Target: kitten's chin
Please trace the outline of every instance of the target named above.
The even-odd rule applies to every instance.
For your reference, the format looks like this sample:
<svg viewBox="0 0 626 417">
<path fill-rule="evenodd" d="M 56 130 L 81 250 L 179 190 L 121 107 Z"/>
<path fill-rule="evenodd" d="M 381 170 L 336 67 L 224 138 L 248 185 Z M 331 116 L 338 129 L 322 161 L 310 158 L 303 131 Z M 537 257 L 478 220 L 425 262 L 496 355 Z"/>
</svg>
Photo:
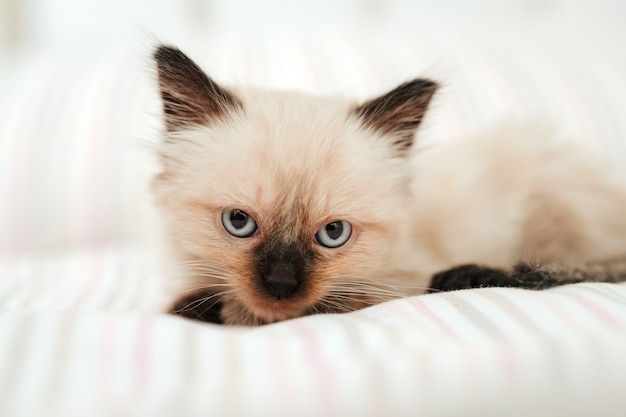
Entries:
<svg viewBox="0 0 626 417">
<path fill-rule="evenodd" d="M 250 307 L 238 299 L 225 300 L 221 313 L 221 318 L 224 324 L 251 326 L 269 324 L 315 314 L 325 314 L 344 313 L 361 309 L 383 301 L 364 293 L 360 295 L 352 294 L 350 300 L 346 301 L 344 296 L 339 299 L 328 298 L 299 300 L 276 300 L 255 298 Z"/>
<path fill-rule="evenodd" d="M 272 300 L 256 301 L 253 306 L 248 306 L 237 300 L 229 300 L 224 303 L 221 313 L 221 317 L 224 323 L 230 325 L 259 325 L 268 324 L 304 316 L 310 314 L 307 307 L 303 307 L 297 303 L 280 300 Z"/>
</svg>

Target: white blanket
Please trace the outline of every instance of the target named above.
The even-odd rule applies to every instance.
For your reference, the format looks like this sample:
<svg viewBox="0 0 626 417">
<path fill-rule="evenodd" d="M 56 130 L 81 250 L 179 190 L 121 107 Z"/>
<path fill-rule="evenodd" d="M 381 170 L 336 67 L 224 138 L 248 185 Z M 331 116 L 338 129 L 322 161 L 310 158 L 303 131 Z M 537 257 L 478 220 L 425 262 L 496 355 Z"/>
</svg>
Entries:
<svg viewBox="0 0 626 417">
<path fill-rule="evenodd" d="M 394 301 L 349 314 L 314 316 L 259 328 L 232 328 L 200 323 L 148 311 L 159 295 L 145 291 L 149 263 L 145 254 L 129 248 L 48 254 L 42 257 L 4 260 L 0 264 L 0 276 L 5 277 L 0 287 L 0 415 L 7 416 L 277 416 L 536 416 L 621 416 L 626 408 L 626 285 L 582 284 L 541 292 L 506 289 L 486 289 L 437 294 Z"/>
</svg>

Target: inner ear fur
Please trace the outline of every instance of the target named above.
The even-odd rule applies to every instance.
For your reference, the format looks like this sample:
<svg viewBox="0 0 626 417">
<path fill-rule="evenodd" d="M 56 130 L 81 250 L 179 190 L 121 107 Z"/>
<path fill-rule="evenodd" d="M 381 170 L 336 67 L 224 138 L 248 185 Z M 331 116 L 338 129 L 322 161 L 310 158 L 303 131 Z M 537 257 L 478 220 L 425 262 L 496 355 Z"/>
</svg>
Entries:
<svg viewBox="0 0 626 417">
<path fill-rule="evenodd" d="M 439 85 L 435 81 L 419 78 L 402 84 L 385 94 L 370 100 L 356 107 L 353 112 L 362 122 L 364 126 L 381 133 L 391 138 L 391 144 L 401 152 L 404 153 L 412 146 L 416 132 Z"/>
<path fill-rule="evenodd" d="M 163 45 L 158 47 L 153 54 L 158 74 L 158 81 L 163 107 L 166 129 L 171 131 L 190 126 L 206 124 L 233 111 L 241 110 L 244 106 L 235 95 L 227 89 L 222 87 L 205 74 L 198 65 L 177 48 Z"/>
</svg>

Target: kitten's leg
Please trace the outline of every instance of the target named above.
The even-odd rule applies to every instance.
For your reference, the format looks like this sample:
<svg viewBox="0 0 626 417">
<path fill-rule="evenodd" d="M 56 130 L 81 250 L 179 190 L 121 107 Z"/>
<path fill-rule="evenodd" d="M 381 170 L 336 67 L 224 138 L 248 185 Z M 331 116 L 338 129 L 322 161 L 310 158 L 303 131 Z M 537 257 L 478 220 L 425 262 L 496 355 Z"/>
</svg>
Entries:
<svg viewBox="0 0 626 417">
<path fill-rule="evenodd" d="M 585 282 L 626 282 L 626 258 L 614 261 L 575 266 L 554 264 L 544 265 L 522 263 L 517 265 L 509 271 L 471 265 L 465 265 L 457 267 L 435 274 L 432 279 L 430 292 L 447 291 L 486 287 L 512 287 L 536 290 L 541 290 L 561 285 Z"/>
</svg>

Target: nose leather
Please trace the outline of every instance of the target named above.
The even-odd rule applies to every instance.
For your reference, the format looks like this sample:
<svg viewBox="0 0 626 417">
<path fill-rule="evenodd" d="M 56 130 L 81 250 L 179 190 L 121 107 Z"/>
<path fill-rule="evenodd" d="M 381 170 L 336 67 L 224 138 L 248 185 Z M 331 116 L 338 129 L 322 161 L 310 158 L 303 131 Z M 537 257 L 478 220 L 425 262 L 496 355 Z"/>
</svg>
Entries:
<svg viewBox="0 0 626 417">
<path fill-rule="evenodd" d="M 306 290 L 308 278 L 313 265 L 314 257 L 309 248 L 304 245 L 292 242 L 285 242 L 278 239 L 270 239 L 255 247 L 255 265 L 258 287 L 267 296 L 277 299 L 286 299 L 295 297 Z"/>
<path fill-rule="evenodd" d="M 265 278 L 263 282 L 269 294 L 279 299 L 283 299 L 289 297 L 296 291 L 299 284 L 298 280 L 292 275 L 282 275 L 274 274 Z"/>
</svg>

